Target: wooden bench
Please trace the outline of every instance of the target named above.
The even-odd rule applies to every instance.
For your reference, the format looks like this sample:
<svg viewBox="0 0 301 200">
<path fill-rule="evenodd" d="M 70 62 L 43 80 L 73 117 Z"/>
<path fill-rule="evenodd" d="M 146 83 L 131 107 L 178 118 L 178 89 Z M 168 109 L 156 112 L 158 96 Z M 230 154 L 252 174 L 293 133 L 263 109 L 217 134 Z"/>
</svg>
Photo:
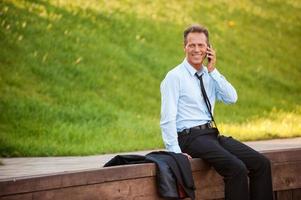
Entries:
<svg viewBox="0 0 301 200">
<path fill-rule="evenodd" d="M 45 200 L 53 199 L 58 200 L 62 199 L 79 200 L 101 200 L 110 200 L 114 199 L 123 200 L 128 200 L 132 199 L 139 200 L 152 200 L 163 199 L 158 196 L 156 188 L 156 175 L 155 164 L 146 164 L 128 165 L 90 170 L 65 173 L 58 173 L 49 175 L 25 177 L 16 179 L 10 179 L 0 180 L 0 199 L 3 200 L 34 200 L 38 199 Z M 272 164 L 273 186 L 275 193 L 275 200 L 301 200 L 301 148 L 295 148 L 293 149 L 286 149 L 266 151 L 261 152 L 270 159 Z M 199 159 L 192 159 L 191 164 L 196 187 L 196 199 L 205 199 L 212 200 L 223 199 L 224 195 L 224 185 L 222 177 L 217 174 L 214 169 Z"/>
</svg>

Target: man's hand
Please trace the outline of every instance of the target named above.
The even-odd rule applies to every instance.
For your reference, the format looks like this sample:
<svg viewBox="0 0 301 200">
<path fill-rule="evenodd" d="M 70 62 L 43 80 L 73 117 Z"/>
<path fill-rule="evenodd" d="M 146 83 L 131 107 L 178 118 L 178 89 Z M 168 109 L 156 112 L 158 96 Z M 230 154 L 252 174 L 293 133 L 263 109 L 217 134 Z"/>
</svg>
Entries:
<svg viewBox="0 0 301 200">
<path fill-rule="evenodd" d="M 207 47 L 207 51 L 206 51 L 208 59 L 208 61 L 207 68 L 209 73 L 213 71 L 215 68 L 216 59 L 216 55 L 214 49 L 213 49 L 209 47 Z"/>
<path fill-rule="evenodd" d="M 181 153 L 186 156 L 189 160 L 193 158 L 189 155 L 190 154 L 185 153 Z"/>
</svg>

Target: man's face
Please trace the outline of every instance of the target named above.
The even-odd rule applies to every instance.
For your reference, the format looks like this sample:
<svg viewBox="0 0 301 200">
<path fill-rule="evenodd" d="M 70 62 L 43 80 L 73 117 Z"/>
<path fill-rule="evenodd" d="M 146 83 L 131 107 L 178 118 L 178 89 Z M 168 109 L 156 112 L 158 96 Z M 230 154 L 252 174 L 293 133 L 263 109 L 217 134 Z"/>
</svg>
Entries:
<svg viewBox="0 0 301 200">
<path fill-rule="evenodd" d="M 196 33 L 189 33 L 187 37 L 187 41 L 185 46 L 184 48 L 184 52 L 185 50 L 187 60 L 192 66 L 198 70 L 199 70 L 206 56 L 207 44 L 207 39 L 205 34 L 204 33 L 200 33 L 194 32 Z"/>
</svg>

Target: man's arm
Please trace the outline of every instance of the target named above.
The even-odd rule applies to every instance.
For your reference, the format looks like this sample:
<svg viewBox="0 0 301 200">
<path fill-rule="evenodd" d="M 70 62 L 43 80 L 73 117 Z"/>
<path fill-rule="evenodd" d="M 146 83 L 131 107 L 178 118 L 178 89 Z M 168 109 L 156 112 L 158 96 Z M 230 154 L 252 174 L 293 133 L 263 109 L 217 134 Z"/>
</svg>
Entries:
<svg viewBox="0 0 301 200">
<path fill-rule="evenodd" d="M 161 117 L 160 124 L 162 132 L 162 135 L 163 141 L 167 150 L 170 151 L 177 153 L 181 153 L 181 150 L 178 143 L 176 124 L 177 106 L 178 101 L 179 97 L 179 91 L 180 85 L 179 81 L 176 77 L 169 73 L 162 82 L 160 87 L 161 93 Z"/>
<path fill-rule="evenodd" d="M 212 77 L 215 83 L 216 91 L 217 95 L 217 99 L 224 102 L 225 103 L 229 104 L 234 103 L 236 102 L 238 97 L 235 89 L 219 72 L 216 68 L 209 74 Z"/>
<path fill-rule="evenodd" d="M 216 59 L 216 54 L 214 49 L 209 47 L 207 49 L 207 56 L 209 59 L 208 65 L 207 68 L 210 76 L 212 77 L 215 82 L 216 89 L 217 95 L 217 99 L 224 102 L 225 103 L 229 104 L 234 103 L 236 102 L 238 97 L 235 89 L 218 71 L 215 67 Z"/>
</svg>

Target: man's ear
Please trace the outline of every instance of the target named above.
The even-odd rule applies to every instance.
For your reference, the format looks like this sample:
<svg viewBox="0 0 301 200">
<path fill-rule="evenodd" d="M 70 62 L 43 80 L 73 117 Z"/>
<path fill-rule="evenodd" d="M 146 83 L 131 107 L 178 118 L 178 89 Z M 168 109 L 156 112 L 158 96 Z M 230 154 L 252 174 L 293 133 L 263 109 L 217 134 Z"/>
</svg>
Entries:
<svg viewBox="0 0 301 200">
<path fill-rule="evenodd" d="M 207 41 L 207 45 L 210 49 L 211 47 L 211 46 L 209 42 L 210 41 Z"/>
</svg>

